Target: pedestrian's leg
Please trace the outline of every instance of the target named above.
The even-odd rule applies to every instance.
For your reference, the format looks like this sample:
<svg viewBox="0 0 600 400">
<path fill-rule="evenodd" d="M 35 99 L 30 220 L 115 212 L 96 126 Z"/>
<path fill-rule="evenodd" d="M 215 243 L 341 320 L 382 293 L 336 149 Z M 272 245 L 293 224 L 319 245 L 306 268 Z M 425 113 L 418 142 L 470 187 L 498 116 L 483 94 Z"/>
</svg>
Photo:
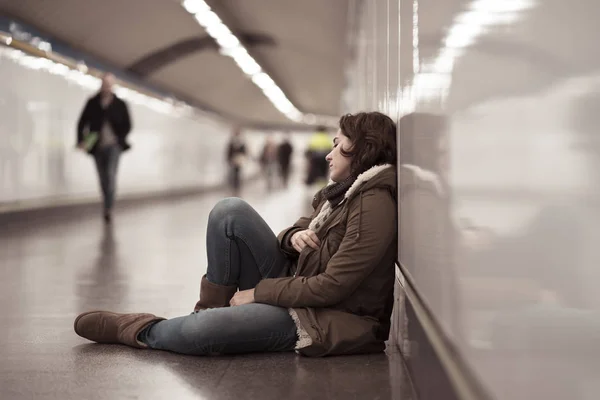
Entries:
<svg viewBox="0 0 600 400">
<path fill-rule="evenodd" d="M 272 170 L 272 166 L 270 162 L 265 165 L 265 171 L 267 187 L 267 191 L 271 191 L 273 187 L 273 181 Z"/>
<path fill-rule="evenodd" d="M 117 173 L 121 150 L 117 145 L 110 147 L 106 152 L 107 156 L 106 167 L 106 212 L 110 214 L 114 204 L 114 200 L 116 191 L 116 187 Z"/>
<path fill-rule="evenodd" d="M 270 305 L 253 303 L 241 306 L 204 310 L 194 314 L 154 323 L 143 330 L 138 336 L 138 340 L 153 349 L 164 350 L 185 354 L 196 355 L 235 354 L 257 352 L 270 352 L 293 351 L 297 341 L 297 328 L 287 309 Z"/>
<path fill-rule="evenodd" d="M 282 167 L 282 175 L 284 186 L 285 187 L 287 188 L 288 186 L 290 169 L 289 166 L 289 164 L 282 164 L 281 169 Z"/>
<path fill-rule="evenodd" d="M 234 193 L 236 195 L 238 195 L 240 190 L 241 184 L 241 180 L 240 173 L 241 175 L 240 167 L 236 166 L 232 168 L 232 177 Z"/>
<path fill-rule="evenodd" d="M 104 210 L 106 210 L 108 199 L 107 195 L 108 191 L 107 187 L 108 185 L 108 181 L 107 170 L 108 172 L 106 152 L 102 149 L 98 149 L 94 157 L 99 180 L 103 201 Z"/>
</svg>

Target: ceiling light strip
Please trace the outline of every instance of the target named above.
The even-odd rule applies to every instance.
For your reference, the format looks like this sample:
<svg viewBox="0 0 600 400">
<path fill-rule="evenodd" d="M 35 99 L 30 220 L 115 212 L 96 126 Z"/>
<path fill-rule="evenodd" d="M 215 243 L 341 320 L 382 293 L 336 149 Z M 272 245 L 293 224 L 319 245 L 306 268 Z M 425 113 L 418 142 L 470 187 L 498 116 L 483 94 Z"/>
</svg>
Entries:
<svg viewBox="0 0 600 400">
<path fill-rule="evenodd" d="M 91 91 L 97 90 L 100 85 L 100 71 L 90 71 L 86 65 L 59 55 L 50 51 L 44 51 L 43 55 L 38 52 L 39 48 L 27 43 L 14 39 L 9 35 L 0 32 L 0 59 L 5 58 L 10 60 L 20 66 L 32 70 L 45 71 L 53 75 L 59 76 L 81 87 Z M 134 104 L 145 106 L 154 111 L 170 115 L 190 117 L 194 114 L 192 107 L 182 102 L 169 98 L 154 96 L 136 89 L 133 85 L 128 87 L 127 83 L 120 81 L 115 87 L 115 92 L 121 97 Z"/>
<path fill-rule="evenodd" d="M 322 123 L 328 125 L 337 124 L 337 117 L 319 116 L 311 114 L 305 114 L 298 110 L 281 89 L 248 52 L 238 39 L 204 0 L 183 0 L 182 5 L 217 43 L 219 47 L 219 52 L 223 55 L 232 58 L 238 66 L 264 94 L 279 111 L 292 121 L 307 123 Z"/>
</svg>

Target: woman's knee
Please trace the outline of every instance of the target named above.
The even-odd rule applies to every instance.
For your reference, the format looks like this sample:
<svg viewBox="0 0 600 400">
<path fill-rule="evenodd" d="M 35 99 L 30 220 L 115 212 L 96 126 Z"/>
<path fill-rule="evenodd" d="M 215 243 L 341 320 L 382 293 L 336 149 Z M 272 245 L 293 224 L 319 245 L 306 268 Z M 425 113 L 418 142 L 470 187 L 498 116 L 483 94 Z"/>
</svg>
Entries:
<svg viewBox="0 0 600 400">
<path fill-rule="evenodd" d="M 215 222 L 220 221 L 229 216 L 238 215 L 246 213 L 253 210 L 251 206 L 246 202 L 239 198 L 233 197 L 229 197 L 221 200 L 214 206 L 209 215 L 209 220 Z"/>
</svg>

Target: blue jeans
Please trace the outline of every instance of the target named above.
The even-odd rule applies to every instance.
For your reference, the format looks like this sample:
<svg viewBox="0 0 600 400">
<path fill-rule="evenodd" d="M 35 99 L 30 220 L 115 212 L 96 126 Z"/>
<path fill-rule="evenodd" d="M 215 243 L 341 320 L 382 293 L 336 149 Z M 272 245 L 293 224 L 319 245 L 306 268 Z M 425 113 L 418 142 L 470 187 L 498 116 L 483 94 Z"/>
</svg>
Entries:
<svg viewBox="0 0 600 400">
<path fill-rule="evenodd" d="M 232 354 L 273 351 L 293 351 L 297 340 L 297 331 L 296 326 L 286 308 L 254 303 L 240 306 L 202 310 L 189 315 L 158 322 L 146 328 L 138 335 L 138 339 L 152 348 L 193 355 Z M 281 251 L 276 237 L 267 224 L 254 209 L 241 199 L 229 198 L 221 201 L 214 207 L 209 216 L 207 232 L 207 248 L 208 262 L 207 279 L 213 283 L 227 286 L 236 285 L 242 290 L 254 288 L 261 279 L 287 275 L 289 261 Z"/>
<path fill-rule="evenodd" d="M 237 198 L 228 198 L 220 201 L 212 210 L 209 215 L 206 244 L 208 261 L 207 274 L 208 280 L 213 283 L 227 286 L 236 285 L 242 290 L 254 288 L 261 279 L 284 276 L 288 276 L 289 261 L 280 249 L 278 240 L 268 225 L 262 218 L 251 206 L 241 199 Z"/>
<path fill-rule="evenodd" d="M 116 187 L 116 177 L 119 159 L 121 152 L 119 145 L 110 145 L 112 146 L 102 147 L 97 149 L 94 154 L 95 161 L 103 197 L 103 202 L 105 211 L 109 211 L 112 209 L 114 202 Z"/>
</svg>

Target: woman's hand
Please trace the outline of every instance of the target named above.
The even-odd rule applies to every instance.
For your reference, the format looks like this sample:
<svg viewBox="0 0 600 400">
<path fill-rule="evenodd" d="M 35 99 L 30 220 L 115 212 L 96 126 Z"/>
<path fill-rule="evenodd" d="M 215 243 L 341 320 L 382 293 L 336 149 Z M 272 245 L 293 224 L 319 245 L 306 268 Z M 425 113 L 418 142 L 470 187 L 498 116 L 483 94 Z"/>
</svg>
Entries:
<svg viewBox="0 0 600 400">
<path fill-rule="evenodd" d="M 255 302 L 254 293 L 254 289 L 248 289 L 250 290 L 237 291 L 230 301 L 230 305 L 233 306 L 237 306 L 246 304 L 250 304 Z"/>
<path fill-rule="evenodd" d="M 316 250 L 319 249 L 320 241 L 316 235 L 314 231 L 308 229 L 296 232 L 290 239 L 290 242 L 294 249 L 300 253 L 307 246 L 308 246 Z"/>
</svg>

